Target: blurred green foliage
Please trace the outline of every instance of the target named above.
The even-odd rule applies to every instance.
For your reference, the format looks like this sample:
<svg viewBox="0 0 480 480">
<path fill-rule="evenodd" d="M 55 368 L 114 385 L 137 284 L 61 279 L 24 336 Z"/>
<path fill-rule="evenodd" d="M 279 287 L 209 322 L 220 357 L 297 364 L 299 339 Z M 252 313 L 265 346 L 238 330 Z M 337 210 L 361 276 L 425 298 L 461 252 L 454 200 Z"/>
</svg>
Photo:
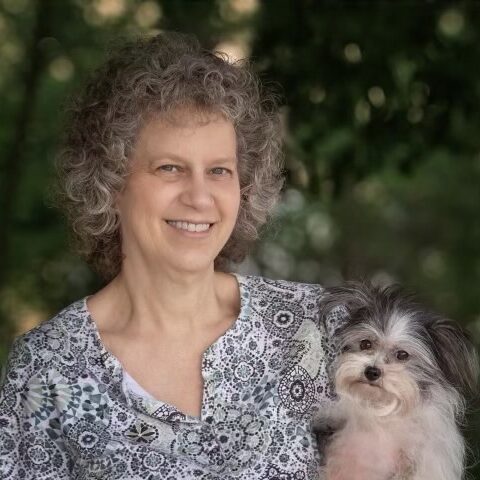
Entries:
<svg viewBox="0 0 480 480">
<path fill-rule="evenodd" d="M 62 133 L 63 103 L 102 59 L 108 42 L 116 37 L 173 29 L 195 33 L 206 46 L 224 49 L 239 56 L 250 55 L 263 79 L 280 89 L 285 100 L 283 110 L 285 129 L 287 186 L 275 220 L 242 269 L 274 277 L 331 284 L 356 276 L 370 277 L 379 282 L 397 281 L 418 292 L 426 302 L 467 326 L 478 340 L 480 333 L 480 223 L 477 216 L 480 205 L 480 80 L 475 70 L 480 63 L 480 5 L 475 2 L 396 1 L 224 0 L 211 1 L 175 0 L 0 0 L 0 329 L 0 362 L 5 356 L 13 335 L 98 287 L 101 283 L 68 248 L 68 233 L 59 213 L 51 207 L 48 200 L 54 177 L 54 155 Z M 471 416 L 470 435 L 478 456 L 480 418 Z M 480 478 L 480 468 L 471 469 L 472 478 Z"/>
</svg>

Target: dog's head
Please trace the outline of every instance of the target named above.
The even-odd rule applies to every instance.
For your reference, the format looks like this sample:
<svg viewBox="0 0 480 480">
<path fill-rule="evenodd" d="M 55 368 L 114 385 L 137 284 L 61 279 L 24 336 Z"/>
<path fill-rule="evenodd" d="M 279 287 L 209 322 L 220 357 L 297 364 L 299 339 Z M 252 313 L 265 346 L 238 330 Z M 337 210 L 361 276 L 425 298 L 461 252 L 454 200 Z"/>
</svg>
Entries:
<svg viewBox="0 0 480 480">
<path fill-rule="evenodd" d="M 370 409 L 380 416 L 408 413 L 420 403 L 427 401 L 440 401 L 440 397 L 455 405 L 457 415 L 462 413 L 463 394 L 477 389 L 478 369 L 478 360 L 474 346 L 468 335 L 459 325 L 426 309 L 396 287 L 377 288 L 367 283 L 351 282 L 343 286 L 327 289 L 321 303 L 321 310 L 325 316 L 339 308 L 344 312 L 343 325 L 334 333 L 339 352 L 332 371 L 337 393 L 359 405 Z"/>
</svg>

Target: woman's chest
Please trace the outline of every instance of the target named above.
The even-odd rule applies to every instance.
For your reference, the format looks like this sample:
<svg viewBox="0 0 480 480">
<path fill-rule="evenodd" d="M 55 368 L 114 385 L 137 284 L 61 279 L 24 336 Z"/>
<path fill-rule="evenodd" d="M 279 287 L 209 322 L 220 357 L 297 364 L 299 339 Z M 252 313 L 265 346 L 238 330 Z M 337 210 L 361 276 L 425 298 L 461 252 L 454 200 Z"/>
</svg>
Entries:
<svg viewBox="0 0 480 480">
<path fill-rule="evenodd" d="M 103 341 L 107 349 L 121 366 L 131 385 L 144 394 L 173 407 L 183 414 L 195 417 L 200 417 L 204 392 L 203 366 L 205 350 L 227 331 L 233 322 L 229 316 L 224 316 L 217 321 L 208 326 L 186 334 L 166 334 L 134 336 L 126 332 L 120 335 L 111 336 L 103 334 Z"/>
<path fill-rule="evenodd" d="M 325 359 L 322 354 L 321 337 L 315 326 L 308 323 L 295 329 L 292 335 L 272 335 L 261 326 L 262 317 L 255 315 L 228 332 L 190 362 L 183 355 L 171 353 L 180 349 L 179 345 L 159 349 L 166 352 L 165 358 L 151 351 L 146 354 L 137 351 L 130 362 L 124 358 L 125 368 L 114 358 L 107 354 L 96 362 L 86 360 L 83 364 L 90 365 L 75 390 L 75 402 L 63 400 L 65 393 L 60 387 L 49 391 L 55 396 L 60 418 L 59 425 L 69 450 L 75 452 L 74 461 L 78 473 L 101 471 L 104 478 L 147 478 L 152 472 L 163 475 L 181 471 L 184 479 L 203 471 L 199 478 L 270 478 L 281 475 L 287 478 L 314 479 L 320 458 L 311 424 L 312 413 L 326 397 Z M 125 389 L 122 380 L 125 370 L 130 369 L 133 377 L 135 364 L 140 366 L 137 378 L 140 383 L 142 371 L 149 371 L 148 378 L 161 385 L 163 395 L 168 391 L 173 395 L 168 403 L 165 397 L 157 394 L 158 400 L 144 400 Z M 192 391 L 198 395 L 196 407 L 202 411 L 199 419 L 183 415 L 191 405 L 175 405 L 184 397 L 192 398 Z"/>
<path fill-rule="evenodd" d="M 157 355 L 152 357 L 142 358 L 142 356 L 126 361 L 124 365 L 127 387 L 137 393 L 148 396 L 174 407 L 180 412 L 195 417 L 200 417 L 204 384 L 201 370 L 202 354 L 194 355 L 190 352 L 186 355 L 178 351 L 168 355 Z"/>
</svg>

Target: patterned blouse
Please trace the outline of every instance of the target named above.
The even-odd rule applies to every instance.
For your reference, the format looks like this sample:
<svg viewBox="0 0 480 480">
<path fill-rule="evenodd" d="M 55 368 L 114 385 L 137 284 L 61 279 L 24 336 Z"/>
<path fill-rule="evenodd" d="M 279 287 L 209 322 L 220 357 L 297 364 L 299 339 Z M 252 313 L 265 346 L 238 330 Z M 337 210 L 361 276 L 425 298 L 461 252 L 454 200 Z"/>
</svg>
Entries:
<svg viewBox="0 0 480 480">
<path fill-rule="evenodd" d="M 249 479 L 317 480 L 321 458 L 311 416 L 323 405 L 335 399 L 327 374 L 327 367 L 336 352 L 329 340 L 336 319 L 324 323 L 319 319 L 318 302 L 323 290 L 318 285 L 269 280 L 261 277 L 236 275 L 241 291 L 241 309 L 235 323 L 204 352 L 202 366 L 204 387 L 200 417 L 185 415 L 173 406 L 148 396 L 140 395 L 127 387 L 121 363 L 105 349 L 84 298 L 72 304 L 52 318 L 18 338 L 15 342 L 0 384 L 0 474 L 2 480 L 25 479 L 92 479 L 177 480 Z"/>
</svg>

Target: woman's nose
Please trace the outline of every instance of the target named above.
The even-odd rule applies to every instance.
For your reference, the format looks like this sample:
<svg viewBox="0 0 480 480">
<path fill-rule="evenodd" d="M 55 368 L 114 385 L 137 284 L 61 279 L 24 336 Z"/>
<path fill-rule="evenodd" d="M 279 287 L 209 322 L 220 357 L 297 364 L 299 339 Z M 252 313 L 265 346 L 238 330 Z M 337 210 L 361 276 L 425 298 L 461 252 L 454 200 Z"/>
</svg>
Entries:
<svg viewBox="0 0 480 480">
<path fill-rule="evenodd" d="M 186 183 L 182 195 L 182 201 L 188 205 L 197 208 L 207 207 L 211 206 L 213 202 L 213 198 L 211 190 L 207 180 L 203 177 L 197 176 L 192 176 Z"/>
</svg>

